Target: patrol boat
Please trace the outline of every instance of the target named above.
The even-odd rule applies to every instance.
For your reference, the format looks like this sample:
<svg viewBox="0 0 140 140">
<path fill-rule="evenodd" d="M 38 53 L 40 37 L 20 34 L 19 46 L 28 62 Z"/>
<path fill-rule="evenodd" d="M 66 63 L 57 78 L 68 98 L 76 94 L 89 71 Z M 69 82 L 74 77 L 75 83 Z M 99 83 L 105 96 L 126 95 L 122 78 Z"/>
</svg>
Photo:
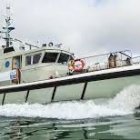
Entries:
<svg viewBox="0 0 140 140">
<path fill-rule="evenodd" d="M 75 58 L 73 53 L 67 50 L 61 48 L 61 44 L 54 45 L 54 43 L 43 44 L 42 47 L 35 46 L 27 43 L 24 43 L 20 40 L 11 38 L 10 33 L 15 28 L 10 25 L 11 18 L 8 15 L 5 21 L 6 21 L 6 25 L 1 32 L 1 33 L 6 35 L 2 38 L 6 41 L 5 45 L 1 46 L 0 55 L 0 105 L 9 104 L 20 104 L 27 103 L 31 104 L 35 103 L 46 104 L 54 102 L 63 101 L 80 100 L 84 100 L 102 98 L 112 98 L 118 93 L 125 88 L 133 84 L 140 85 L 140 57 L 133 57 L 131 51 L 128 50 L 115 52 L 93 56 L 91 56 L 80 58 Z M 18 49 L 17 45 L 14 45 L 14 42 L 18 42 L 22 44 Z M 29 46 L 30 50 L 26 50 L 25 44 Z"/>
</svg>

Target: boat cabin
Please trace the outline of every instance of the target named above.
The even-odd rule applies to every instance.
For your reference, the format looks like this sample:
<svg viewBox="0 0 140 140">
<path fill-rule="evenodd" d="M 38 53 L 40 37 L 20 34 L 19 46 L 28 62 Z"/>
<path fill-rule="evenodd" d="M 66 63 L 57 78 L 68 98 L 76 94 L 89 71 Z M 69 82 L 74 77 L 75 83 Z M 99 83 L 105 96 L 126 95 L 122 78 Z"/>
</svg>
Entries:
<svg viewBox="0 0 140 140">
<path fill-rule="evenodd" d="M 14 49 L 9 49 L 13 51 L 5 50 L 4 49 L 2 55 L 1 53 L 0 62 L 0 80 L 0 85 L 15 84 L 21 83 L 25 83 L 37 81 L 54 78 L 59 77 L 66 76 L 68 71 L 68 61 L 74 59 L 73 56 L 73 54 L 68 51 L 64 50 L 60 49 L 62 48 L 51 47 L 53 48 L 44 47 L 42 48 L 29 50 L 27 51 L 23 51 L 17 52 L 12 50 Z"/>
</svg>

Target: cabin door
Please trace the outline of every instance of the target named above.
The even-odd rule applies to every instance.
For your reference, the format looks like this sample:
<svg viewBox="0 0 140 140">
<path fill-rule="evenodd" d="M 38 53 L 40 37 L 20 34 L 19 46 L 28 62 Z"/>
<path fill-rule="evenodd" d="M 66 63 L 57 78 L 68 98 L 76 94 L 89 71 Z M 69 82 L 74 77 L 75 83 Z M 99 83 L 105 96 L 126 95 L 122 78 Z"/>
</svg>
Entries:
<svg viewBox="0 0 140 140">
<path fill-rule="evenodd" d="M 12 70 L 16 70 L 16 76 L 17 78 L 16 79 L 12 81 L 12 83 L 19 84 L 21 79 L 21 71 L 22 61 L 22 57 L 20 56 L 15 56 L 17 57 L 13 57 L 12 62 Z"/>
</svg>

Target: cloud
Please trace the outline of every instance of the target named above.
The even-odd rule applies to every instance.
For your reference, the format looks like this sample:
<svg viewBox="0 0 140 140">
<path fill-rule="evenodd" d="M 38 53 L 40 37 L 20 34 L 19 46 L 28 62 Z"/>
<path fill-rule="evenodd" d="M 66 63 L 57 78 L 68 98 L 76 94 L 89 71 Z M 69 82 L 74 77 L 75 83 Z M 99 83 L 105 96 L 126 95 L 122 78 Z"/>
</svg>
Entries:
<svg viewBox="0 0 140 140">
<path fill-rule="evenodd" d="M 140 21 L 140 8 L 139 10 L 140 0 L 78 0 L 20 0 L 12 0 L 12 9 L 14 21 L 15 27 L 16 25 L 16 30 L 13 35 L 18 38 L 24 39 L 28 38 L 30 40 L 35 41 L 39 40 L 42 42 L 50 42 L 48 41 L 60 42 L 73 50 L 78 55 L 84 55 L 93 54 L 126 49 L 130 49 L 136 53 L 138 50 L 140 53 L 140 46 L 139 48 L 140 40 L 140 27 L 139 29 Z"/>
</svg>

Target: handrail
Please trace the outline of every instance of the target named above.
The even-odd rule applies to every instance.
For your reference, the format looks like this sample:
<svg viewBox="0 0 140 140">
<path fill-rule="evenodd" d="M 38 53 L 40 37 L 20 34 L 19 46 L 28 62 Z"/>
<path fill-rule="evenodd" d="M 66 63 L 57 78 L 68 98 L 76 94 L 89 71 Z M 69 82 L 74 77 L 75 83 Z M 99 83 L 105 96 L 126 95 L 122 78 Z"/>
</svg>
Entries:
<svg viewBox="0 0 140 140">
<path fill-rule="evenodd" d="M 85 63 L 85 65 L 83 69 L 83 72 L 94 71 L 96 71 L 108 69 L 120 67 L 129 66 L 133 64 L 131 56 L 126 55 L 128 54 L 124 55 L 125 57 L 120 56 L 122 55 L 121 53 L 123 52 L 118 52 L 121 54 L 116 58 L 115 59 L 113 55 L 113 57 L 114 58 L 110 60 L 109 56 L 105 54 L 103 55 L 98 55 L 94 56 L 86 57 L 82 59 Z M 109 52 L 108 54 L 110 55 Z M 112 54 L 114 55 L 116 54 Z M 95 58 L 96 57 L 98 58 Z"/>
<path fill-rule="evenodd" d="M 97 55 L 92 55 L 84 57 L 78 58 L 75 59 L 87 59 L 93 57 L 107 56 L 111 54 L 111 53 L 114 54 L 121 53 L 126 56 L 129 57 L 133 58 L 132 57 L 132 55 L 131 50 L 126 50 L 122 51 L 119 51 L 107 53 L 105 53 Z M 130 52 L 130 54 L 131 56 L 128 55 L 123 52 Z"/>
<path fill-rule="evenodd" d="M 140 58 L 140 56 L 135 56 L 137 57 L 133 57 L 132 59 Z"/>
<path fill-rule="evenodd" d="M 137 56 L 132 58 L 132 63 L 135 64 L 140 64 L 140 56 Z M 137 61 L 137 59 L 138 59 L 138 60 Z"/>
</svg>

